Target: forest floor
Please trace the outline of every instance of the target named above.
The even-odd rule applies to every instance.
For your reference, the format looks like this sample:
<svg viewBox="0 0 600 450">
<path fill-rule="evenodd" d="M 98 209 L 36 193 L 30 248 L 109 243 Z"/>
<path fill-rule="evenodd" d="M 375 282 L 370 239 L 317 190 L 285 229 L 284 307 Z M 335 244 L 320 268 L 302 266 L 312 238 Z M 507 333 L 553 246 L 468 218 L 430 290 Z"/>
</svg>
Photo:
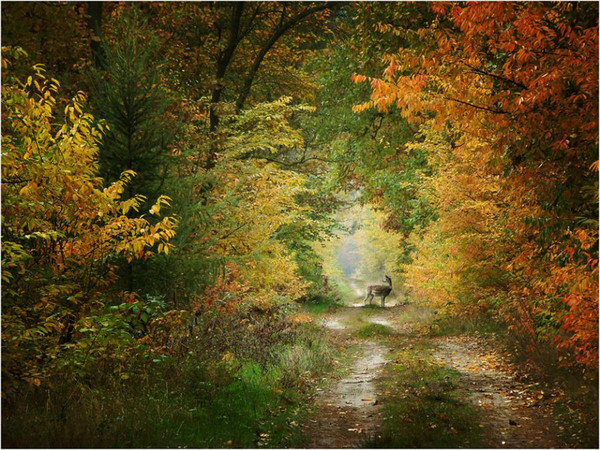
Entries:
<svg viewBox="0 0 600 450">
<path fill-rule="evenodd" d="M 304 426 L 306 448 L 354 448 L 358 447 L 417 448 L 545 448 L 568 447 L 561 439 L 564 429 L 552 413 L 553 399 L 557 394 L 521 374 L 498 349 L 492 338 L 481 335 L 468 335 L 433 337 L 428 331 L 432 315 L 430 310 L 411 305 L 394 305 L 383 308 L 371 306 L 365 307 L 358 303 L 352 306 L 340 307 L 318 315 L 315 320 L 320 321 L 339 351 L 337 363 L 339 370 L 322 382 L 312 400 L 310 419 Z"/>
</svg>

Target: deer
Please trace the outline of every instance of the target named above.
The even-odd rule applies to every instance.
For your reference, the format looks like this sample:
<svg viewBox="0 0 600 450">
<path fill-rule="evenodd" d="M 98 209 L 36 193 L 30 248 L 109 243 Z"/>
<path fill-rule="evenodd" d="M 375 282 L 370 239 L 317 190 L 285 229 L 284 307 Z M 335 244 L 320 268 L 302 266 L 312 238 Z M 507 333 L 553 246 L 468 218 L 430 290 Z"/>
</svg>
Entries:
<svg viewBox="0 0 600 450">
<path fill-rule="evenodd" d="M 387 275 L 385 275 L 385 280 L 383 280 L 389 284 L 387 285 L 367 285 L 367 294 L 364 300 L 365 305 L 368 299 L 370 304 L 375 296 L 381 296 L 381 306 L 384 307 L 385 305 L 385 298 L 389 295 L 392 290 L 392 279 Z"/>
</svg>

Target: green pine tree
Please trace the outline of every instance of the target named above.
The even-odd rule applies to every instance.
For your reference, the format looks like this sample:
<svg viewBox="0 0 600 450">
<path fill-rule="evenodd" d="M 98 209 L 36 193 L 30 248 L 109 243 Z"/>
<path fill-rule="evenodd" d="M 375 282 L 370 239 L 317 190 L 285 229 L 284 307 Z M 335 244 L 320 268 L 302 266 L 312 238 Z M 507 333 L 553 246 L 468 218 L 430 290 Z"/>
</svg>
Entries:
<svg viewBox="0 0 600 450">
<path fill-rule="evenodd" d="M 164 193 L 164 183 L 169 171 L 171 161 L 169 145 L 174 139 L 177 129 L 176 119 L 168 112 L 174 102 L 167 90 L 157 40 L 147 31 L 145 22 L 134 8 L 115 18 L 111 28 L 116 39 L 103 38 L 100 66 L 92 71 L 91 100 L 95 116 L 104 119 L 109 126 L 109 130 L 103 138 L 100 149 L 101 174 L 107 184 L 117 180 L 124 170 L 132 170 L 138 173 L 129 187 L 128 195 L 142 194 L 148 198 L 147 204 L 153 204 L 157 197 Z"/>
<path fill-rule="evenodd" d="M 160 57 L 160 49 L 156 38 L 148 29 L 145 21 L 136 8 L 129 8 L 110 23 L 111 35 L 103 37 L 99 63 L 92 69 L 90 79 L 91 93 L 90 98 L 95 117 L 103 119 L 109 127 L 100 144 L 100 173 L 107 185 L 118 179 L 124 170 L 133 170 L 137 174 L 127 188 L 125 198 L 143 194 L 147 199 L 141 207 L 143 211 L 148 209 L 161 194 L 169 194 L 167 179 L 175 162 L 169 147 L 176 137 L 179 128 L 176 116 L 173 112 L 174 99 L 167 88 L 163 62 Z M 126 290 L 147 292 L 144 281 L 152 277 L 151 270 L 145 262 L 120 262 L 121 278 Z"/>
</svg>

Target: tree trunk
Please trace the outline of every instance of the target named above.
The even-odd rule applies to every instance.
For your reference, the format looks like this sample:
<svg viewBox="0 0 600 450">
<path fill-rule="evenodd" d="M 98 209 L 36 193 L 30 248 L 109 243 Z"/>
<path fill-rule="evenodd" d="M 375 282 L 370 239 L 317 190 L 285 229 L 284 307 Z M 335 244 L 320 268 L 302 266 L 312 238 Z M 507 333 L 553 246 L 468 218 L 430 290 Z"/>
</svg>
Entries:
<svg viewBox="0 0 600 450">
<path fill-rule="evenodd" d="M 100 40 L 102 36 L 102 16 L 103 2 L 97 1 L 99 2 L 87 2 L 87 8 L 88 16 L 87 25 L 90 32 L 90 47 L 93 63 L 96 68 L 100 68 L 102 63 L 102 48 Z"/>
</svg>

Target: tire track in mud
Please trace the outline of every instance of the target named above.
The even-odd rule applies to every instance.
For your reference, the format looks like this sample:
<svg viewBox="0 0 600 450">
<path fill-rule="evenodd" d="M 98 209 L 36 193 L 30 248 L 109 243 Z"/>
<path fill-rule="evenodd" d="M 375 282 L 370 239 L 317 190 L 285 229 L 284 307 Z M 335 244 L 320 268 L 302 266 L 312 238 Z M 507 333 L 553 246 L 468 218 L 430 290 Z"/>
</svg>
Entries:
<svg viewBox="0 0 600 450">
<path fill-rule="evenodd" d="M 359 345 L 359 350 L 351 367 L 346 376 L 331 384 L 327 389 L 320 391 L 315 400 L 315 405 L 318 412 L 310 422 L 306 435 L 308 437 L 307 448 L 359 448 L 364 441 L 377 436 L 382 424 L 382 415 L 380 402 L 378 396 L 377 383 L 383 367 L 388 361 L 388 348 L 381 343 L 371 340 L 356 340 L 352 338 L 353 327 L 342 322 L 365 313 L 361 308 L 343 308 L 335 315 L 324 320 L 323 324 L 331 335 L 333 340 L 343 345 Z M 374 319 L 387 320 L 379 317 Z"/>
<path fill-rule="evenodd" d="M 437 339 L 437 349 L 434 355 L 437 362 L 458 371 L 463 381 L 462 386 L 466 399 L 480 410 L 480 425 L 485 431 L 483 443 L 488 448 L 553 448 L 562 447 L 557 436 L 562 427 L 554 418 L 549 408 L 538 404 L 527 404 L 528 398 L 526 394 L 528 386 L 517 379 L 516 373 L 500 354 L 478 339 L 470 336 L 456 336 Z"/>
<path fill-rule="evenodd" d="M 358 448 L 380 437 L 383 421 L 382 404 L 385 400 L 379 395 L 378 386 L 383 378 L 383 368 L 390 360 L 390 351 L 384 343 L 369 339 L 359 339 L 356 335 L 357 328 L 352 322 L 366 321 L 391 328 L 409 340 L 427 341 L 434 349 L 432 354 L 434 363 L 459 371 L 464 399 L 478 408 L 484 448 L 556 448 L 562 446 L 558 437 L 560 427 L 549 408 L 536 404 L 526 404 L 528 399 L 528 385 L 518 379 L 516 369 L 506 362 L 500 353 L 493 348 L 493 343 L 476 336 L 431 337 L 419 331 L 413 322 L 400 319 L 404 306 L 398 306 L 372 311 L 357 307 L 342 307 L 321 320 L 325 331 L 340 348 L 358 347 L 358 351 L 345 375 L 318 392 L 314 399 L 315 414 L 305 429 L 306 443 L 304 448 Z M 423 428 L 424 434 L 431 431 Z"/>
</svg>

